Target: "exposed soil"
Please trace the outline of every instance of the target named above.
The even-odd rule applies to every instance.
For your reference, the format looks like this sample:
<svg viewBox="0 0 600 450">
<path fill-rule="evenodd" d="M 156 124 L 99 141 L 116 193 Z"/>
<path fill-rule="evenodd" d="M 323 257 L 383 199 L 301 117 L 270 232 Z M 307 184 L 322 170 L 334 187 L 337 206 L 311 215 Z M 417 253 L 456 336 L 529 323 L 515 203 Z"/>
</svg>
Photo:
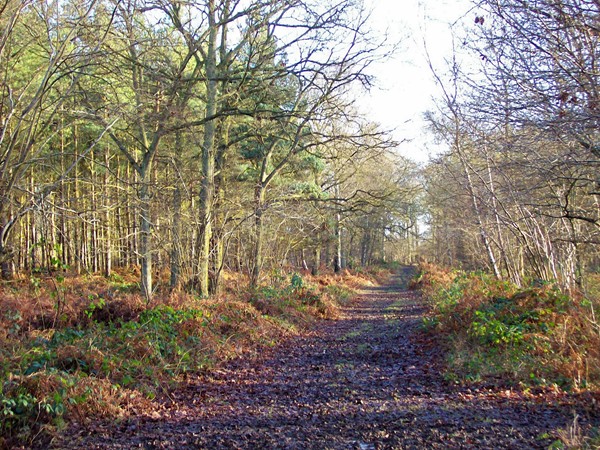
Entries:
<svg viewBox="0 0 600 450">
<path fill-rule="evenodd" d="M 437 449 L 546 449 L 556 438 L 556 430 L 572 424 L 575 408 L 581 425 L 600 423 L 596 406 L 550 391 L 534 394 L 495 386 L 463 387 L 446 381 L 441 370 L 443 358 L 438 347 L 419 328 L 425 308 L 417 294 L 404 289 L 404 280 L 409 274 L 408 270 L 392 279 L 388 286 L 369 289 L 347 308 L 339 320 L 320 323 L 311 333 L 290 340 L 267 352 L 259 359 L 234 361 L 195 380 L 173 393 L 170 401 L 158 405 L 156 411 L 115 424 L 96 424 L 92 427 L 69 430 L 61 442 L 54 442 L 56 448 L 237 449 Z"/>
</svg>

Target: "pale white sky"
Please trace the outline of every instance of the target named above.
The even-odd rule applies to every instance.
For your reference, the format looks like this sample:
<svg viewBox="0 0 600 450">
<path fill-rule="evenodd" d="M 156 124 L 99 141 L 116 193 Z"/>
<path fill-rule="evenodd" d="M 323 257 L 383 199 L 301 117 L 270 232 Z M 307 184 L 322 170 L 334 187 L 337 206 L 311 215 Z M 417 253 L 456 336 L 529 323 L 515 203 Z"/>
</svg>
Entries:
<svg viewBox="0 0 600 450">
<path fill-rule="evenodd" d="M 431 138 L 425 135 L 423 113 L 433 108 L 433 96 L 437 94 L 437 88 L 425 59 L 424 41 L 436 67 L 443 70 L 444 58 L 448 58 L 452 53 L 450 26 L 469 11 L 472 4 L 467 0 L 365 0 L 365 4 L 373 10 L 373 23 L 382 31 L 387 29 L 391 40 L 403 40 L 395 57 L 379 64 L 370 71 L 377 76 L 377 86 L 368 94 L 359 100 L 359 104 L 369 119 L 380 124 L 386 129 L 395 128 L 394 137 L 398 140 L 409 139 L 411 142 L 400 145 L 400 153 L 418 161 L 426 161 L 428 157 L 428 150 L 436 150 Z M 464 20 L 470 20 L 470 16 L 475 16 L 471 11 Z"/>
</svg>

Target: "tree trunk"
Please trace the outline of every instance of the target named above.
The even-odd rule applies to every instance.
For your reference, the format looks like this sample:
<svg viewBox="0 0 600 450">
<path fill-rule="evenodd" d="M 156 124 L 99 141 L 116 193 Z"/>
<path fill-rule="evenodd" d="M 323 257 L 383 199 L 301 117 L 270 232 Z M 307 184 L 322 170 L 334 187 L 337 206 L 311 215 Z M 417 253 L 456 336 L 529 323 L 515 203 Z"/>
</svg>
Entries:
<svg viewBox="0 0 600 450">
<path fill-rule="evenodd" d="M 213 245 L 212 272 L 210 280 L 210 293 L 217 296 L 220 293 L 221 285 L 220 281 L 224 263 L 225 253 L 225 235 L 226 219 L 225 204 L 227 192 L 226 179 L 226 158 L 229 145 L 229 138 L 230 120 L 225 119 L 221 121 L 221 128 L 219 134 L 220 143 L 218 149 L 215 160 L 216 169 L 215 182 L 215 229 L 213 232 Z"/>
<path fill-rule="evenodd" d="M 92 216 L 91 231 L 90 254 L 92 268 L 92 272 L 97 273 L 99 270 L 99 257 L 101 253 L 98 236 L 98 204 L 96 188 L 98 180 L 97 181 L 96 170 L 95 155 L 93 151 L 91 151 L 90 156 L 91 200 L 91 218 Z"/>
<path fill-rule="evenodd" d="M 9 231 L 12 226 L 8 221 L 1 227 L 0 240 L 0 270 L 1 276 L 3 280 L 10 280 L 14 277 L 13 271 L 13 267 L 12 262 L 13 254 L 10 248 L 7 244 Z"/>
<path fill-rule="evenodd" d="M 381 239 L 380 244 L 381 244 L 380 248 L 381 254 L 381 261 L 385 263 L 386 261 L 386 251 L 385 246 L 386 238 L 385 240 L 386 233 L 386 229 L 385 225 L 382 225 L 381 230 Z"/>
<path fill-rule="evenodd" d="M 318 275 L 321 263 L 321 249 L 320 244 L 318 241 L 317 244 L 314 249 L 313 264 L 311 271 L 311 274 L 314 276 Z"/>
<path fill-rule="evenodd" d="M 178 185 L 175 190 L 173 196 L 173 206 L 174 212 L 172 233 L 170 275 L 170 289 L 175 290 L 179 287 L 181 270 L 181 222 L 181 191 Z"/>
<path fill-rule="evenodd" d="M 455 148 L 459 156 L 467 182 L 467 186 L 469 194 L 474 210 L 478 227 L 482 241 L 487 253 L 489 262 L 497 279 L 501 279 L 502 278 L 487 231 L 484 224 L 478 200 L 472 180 L 469 168 L 465 157 L 462 152 L 461 144 L 456 137 Z"/>
<path fill-rule="evenodd" d="M 300 251 L 301 263 L 302 269 L 308 271 L 309 269 L 308 265 L 306 261 L 305 253 L 305 249 L 303 248 L 302 247 Z"/>
<path fill-rule="evenodd" d="M 334 272 L 337 273 L 341 272 L 342 268 L 342 244 L 341 221 L 341 217 L 340 213 L 336 213 L 335 228 L 335 244 L 334 267 Z"/>
<path fill-rule="evenodd" d="M 142 294 L 148 304 L 151 300 L 153 291 L 152 266 L 151 231 L 150 204 L 150 197 L 149 186 L 146 178 L 148 173 L 143 173 L 139 192 L 140 200 L 140 223 L 139 252 L 141 260 L 141 282 Z"/>
<path fill-rule="evenodd" d="M 208 120 L 204 126 L 204 131 L 202 153 L 202 180 L 200 196 L 200 231 L 198 277 L 200 293 L 203 297 L 208 297 L 209 291 L 210 249 L 211 250 L 214 189 L 214 149 L 216 130 L 216 123 L 215 117 L 217 106 L 217 69 L 216 52 L 217 22 L 216 17 L 215 0 L 208 0 L 209 34 L 207 56 L 205 63 L 206 73 L 206 108 L 205 115 Z"/>
<path fill-rule="evenodd" d="M 112 268 L 112 239 L 111 232 L 112 228 L 110 215 L 111 201 L 109 187 L 109 163 L 110 163 L 108 151 L 105 151 L 105 155 L 104 160 L 105 168 L 103 180 L 104 185 L 103 190 L 105 206 L 104 217 L 104 276 L 108 278 L 111 274 Z"/>
<path fill-rule="evenodd" d="M 261 183 L 256 189 L 255 198 L 255 223 L 254 236 L 253 261 L 251 277 L 250 283 L 251 287 L 257 287 L 263 262 L 263 240 L 264 236 L 263 223 L 263 215 L 265 204 L 265 198 L 266 190 Z"/>
<path fill-rule="evenodd" d="M 73 238 L 73 255 L 75 262 L 75 267 L 77 275 L 81 274 L 83 259 L 82 249 L 85 236 L 83 233 L 83 222 L 80 228 L 76 222 L 73 228 L 74 233 Z M 74 202 L 73 207 L 76 211 L 81 209 L 81 204 L 79 198 L 81 200 L 79 165 L 75 165 L 73 177 L 74 179 L 72 196 Z M 78 128 L 77 124 L 73 124 L 73 147 L 74 161 L 77 161 L 79 157 L 78 150 Z"/>
</svg>

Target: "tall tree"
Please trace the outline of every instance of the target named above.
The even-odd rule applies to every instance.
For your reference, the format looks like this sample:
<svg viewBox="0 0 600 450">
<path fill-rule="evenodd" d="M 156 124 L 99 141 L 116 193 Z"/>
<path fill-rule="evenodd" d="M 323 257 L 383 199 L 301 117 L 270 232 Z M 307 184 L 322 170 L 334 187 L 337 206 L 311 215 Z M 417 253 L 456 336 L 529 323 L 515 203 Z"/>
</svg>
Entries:
<svg viewBox="0 0 600 450">
<path fill-rule="evenodd" d="M 70 120 L 64 120 L 69 101 L 81 76 L 82 69 L 98 56 L 98 49 L 107 32 L 106 28 L 95 26 L 89 19 L 97 9 L 97 0 L 77 0 L 66 2 L 38 2 L 5 0 L 0 7 L 0 21 L 3 30 L 0 36 L 0 159 L 0 262 L 4 278 L 10 276 L 10 262 L 12 254 L 9 244 L 10 232 L 21 217 L 39 206 L 66 176 L 65 172 L 32 192 L 22 183 L 35 163 L 39 162 L 50 140 L 70 124 Z M 90 151 L 101 136 L 112 124 L 107 122 L 104 131 L 100 130 L 83 155 Z M 82 38 L 90 33 L 97 37 L 93 45 Z M 64 169 L 70 172 L 76 166 L 72 164 Z"/>
</svg>

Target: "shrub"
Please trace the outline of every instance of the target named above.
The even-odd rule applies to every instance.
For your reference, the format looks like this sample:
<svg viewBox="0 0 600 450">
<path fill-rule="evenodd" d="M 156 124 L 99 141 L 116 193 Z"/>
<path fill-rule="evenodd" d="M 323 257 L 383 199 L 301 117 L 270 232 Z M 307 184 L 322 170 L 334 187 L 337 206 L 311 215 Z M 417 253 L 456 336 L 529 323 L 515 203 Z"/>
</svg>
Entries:
<svg viewBox="0 0 600 450">
<path fill-rule="evenodd" d="M 507 282 L 497 280 L 488 274 L 480 272 L 466 273 L 443 270 L 428 264 L 420 269 L 414 284 L 422 290 L 431 303 L 431 315 L 425 319 L 426 328 L 442 334 L 449 346 L 449 369 L 462 379 L 480 379 L 486 376 L 500 376 L 508 382 L 555 384 L 566 388 L 596 386 L 600 383 L 600 334 L 590 319 L 591 310 L 587 301 L 565 295 L 551 283 L 540 283 L 521 289 Z"/>
<path fill-rule="evenodd" d="M 309 285 L 298 273 L 291 275 L 289 285 L 281 288 L 270 286 L 263 286 L 256 289 L 250 294 L 250 303 L 267 316 L 277 316 L 286 319 L 293 325 L 309 322 L 315 317 L 330 319 L 337 317 L 338 309 L 334 296 L 319 291 L 316 286 Z"/>
</svg>

